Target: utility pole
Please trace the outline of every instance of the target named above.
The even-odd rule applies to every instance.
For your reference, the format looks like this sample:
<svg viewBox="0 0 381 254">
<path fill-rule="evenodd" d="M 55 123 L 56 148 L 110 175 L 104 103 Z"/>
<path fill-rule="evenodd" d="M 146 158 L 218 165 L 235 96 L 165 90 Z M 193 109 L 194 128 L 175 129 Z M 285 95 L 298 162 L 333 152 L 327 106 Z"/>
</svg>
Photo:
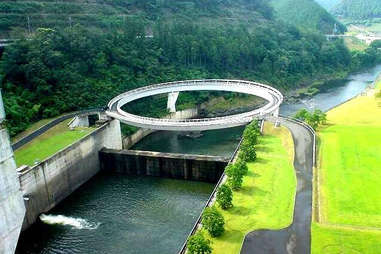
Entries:
<svg viewBox="0 0 381 254">
<path fill-rule="evenodd" d="M 70 29 L 72 29 L 72 19 L 70 15 L 69 17 L 69 21 Z"/>
<path fill-rule="evenodd" d="M 28 30 L 29 38 L 31 36 L 31 32 L 30 19 L 28 15 L 27 17 L 27 22 Z"/>
</svg>

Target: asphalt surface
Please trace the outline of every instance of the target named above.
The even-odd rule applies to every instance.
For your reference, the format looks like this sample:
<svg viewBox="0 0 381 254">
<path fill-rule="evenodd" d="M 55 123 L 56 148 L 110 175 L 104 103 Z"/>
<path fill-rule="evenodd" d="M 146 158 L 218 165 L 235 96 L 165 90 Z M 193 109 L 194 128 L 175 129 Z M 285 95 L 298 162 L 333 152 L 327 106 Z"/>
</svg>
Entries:
<svg viewBox="0 0 381 254">
<path fill-rule="evenodd" d="M 313 137 L 311 133 L 302 126 L 282 118 L 280 123 L 291 131 L 295 146 L 295 151 L 294 166 L 297 177 L 297 189 L 294 212 L 293 223 L 287 228 L 280 230 L 257 230 L 249 233 L 246 235 L 240 254 L 310 254 L 311 233 L 310 230 L 312 207 L 312 194 L 313 144 Z"/>
</svg>

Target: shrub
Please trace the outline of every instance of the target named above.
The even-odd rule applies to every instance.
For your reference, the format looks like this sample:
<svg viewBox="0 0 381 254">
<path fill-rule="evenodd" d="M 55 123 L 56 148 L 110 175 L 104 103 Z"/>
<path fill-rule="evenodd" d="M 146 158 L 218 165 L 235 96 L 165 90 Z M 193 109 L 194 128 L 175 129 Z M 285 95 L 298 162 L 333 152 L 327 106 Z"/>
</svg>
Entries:
<svg viewBox="0 0 381 254">
<path fill-rule="evenodd" d="M 236 163 L 235 163 L 237 168 L 241 173 L 242 175 L 246 175 L 248 172 L 248 167 L 245 161 L 238 159 Z"/>
<path fill-rule="evenodd" d="M 197 232 L 197 233 L 191 236 L 188 240 L 187 246 L 188 250 L 188 253 L 193 254 L 208 254 L 212 253 L 211 242 L 210 240 L 206 239 L 202 233 L 203 232 Z"/>
<path fill-rule="evenodd" d="M 232 204 L 233 194 L 231 189 L 228 185 L 224 184 L 223 183 L 218 189 L 216 197 L 216 201 L 220 206 L 223 209 L 227 209 L 232 207 L 234 205 Z"/>
<path fill-rule="evenodd" d="M 258 143 L 258 139 L 259 133 L 255 131 L 247 129 L 245 129 L 243 137 L 245 139 L 243 140 L 251 144 L 252 145 L 256 145 Z"/>
<path fill-rule="evenodd" d="M 244 141 L 241 145 L 240 152 L 238 156 L 239 159 L 244 162 L 253 162 L 257 159 L 256 152 L 255 146 L 252 145 L 248 142 Z"/>
<path fill-rule="evenodd" d="M 225 171 L 227 176 L 228 176 L 228 180 L 227 180 L 230 187 L 234 190 L 238 190 L 242 185 L 243 179 L 243 175 L 239 168 L 238 168 L 236 164 L 232 164 L 228 165 Z"/>
<path fill-rule="evenodd" d="M 210 207 L 206 208 L 202 216 L 202 223 L 203 227 L 207 230 L 212 237 L 217 237 L 221 235 L 224 231 L 224 223 L 225 225 L 224 219 L 221 213 L 213 206 L 214 207 Z"/>
</svg>

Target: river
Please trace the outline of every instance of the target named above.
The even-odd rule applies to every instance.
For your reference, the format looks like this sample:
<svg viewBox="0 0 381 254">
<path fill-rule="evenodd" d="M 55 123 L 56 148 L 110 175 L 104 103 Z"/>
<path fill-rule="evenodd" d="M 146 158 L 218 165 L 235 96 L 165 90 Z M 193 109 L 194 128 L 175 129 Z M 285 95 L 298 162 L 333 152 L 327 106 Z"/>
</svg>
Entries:
<svg viewBox="0 0 381 254">
<path fill-rule="evenodd" d="M 137 254 L 150 253 L 161 254 L 176 253 L 186 238 L 213 188 L 212 184 L 146 177 L 136 177 L 120 175 L 105 175 L 99 174 L 74 193 L 29 230 L 20 237 L 17 253 L 94 253 L 116 253 Z M 242 133 L 242 127 L 228 129 L 203 132 L 203 136 L 195 139 L 185 138 L 178 132 L 156 132 L 147 137 L 132 149 L 157 151 L 228 156 L 232 154 Z M 285 115 L 293 115 L 298 109 L 302 108 L 327 110 L 361 93 L 367 86 L 373 82 L 381 71 L 381 65 L 362 73 L 351 75 L 343 86 L 333 88 L 297 103 L 283 104 L 280 112 Z"/>
</svg>

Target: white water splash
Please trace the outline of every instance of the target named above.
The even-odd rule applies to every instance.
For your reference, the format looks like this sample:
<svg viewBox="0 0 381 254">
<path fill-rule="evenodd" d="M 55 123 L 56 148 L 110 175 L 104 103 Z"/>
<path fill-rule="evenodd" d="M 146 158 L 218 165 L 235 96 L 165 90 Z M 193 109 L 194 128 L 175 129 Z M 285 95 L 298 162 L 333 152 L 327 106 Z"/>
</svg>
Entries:
<svg viewBox="0 0 381 254">
<path fill-rule="evenodd" d="M 87 221 L 87 220 L 79 218 L 68 217 L 61 215 L 47 215 L 43 214 L 41 215 L 40 216 L 40 220 L 43 222 L 47 224 L 54 225 L 61 225 L 70 226 L 76 229 L 83 229 L 92 230 L 97 229 L 100 224 L 101 223 L 92 223 Z"/>
</svg>

